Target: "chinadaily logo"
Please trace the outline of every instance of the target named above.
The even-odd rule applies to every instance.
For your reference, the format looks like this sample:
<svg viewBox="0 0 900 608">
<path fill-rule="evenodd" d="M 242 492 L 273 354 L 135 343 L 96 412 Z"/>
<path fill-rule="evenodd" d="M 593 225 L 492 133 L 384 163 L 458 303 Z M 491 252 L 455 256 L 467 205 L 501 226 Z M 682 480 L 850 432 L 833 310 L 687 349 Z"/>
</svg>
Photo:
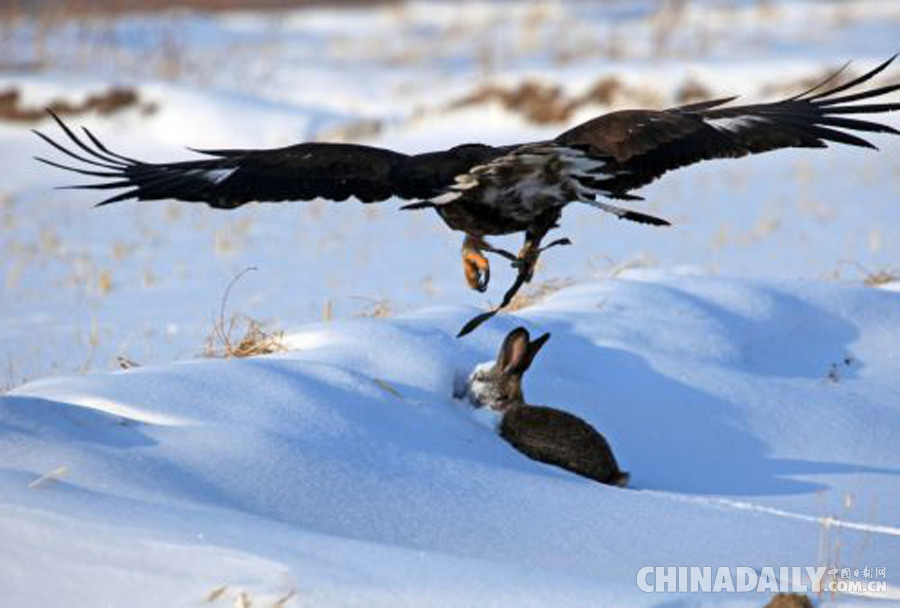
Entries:
<svg viewBox="0 0 900 608">
<path fill-rule="evenodd" d="M 765 567 L 758 569 L 745 566 L 729 567 L 645 566 L 638 571 L 636 579 L 639 590 L 646 592 L 692 592 L 696 593 L 745 592 L 841 593 L 872 596 L 887 595 L 886 567 L 839 568 L 819 567 Z"/>
</svg>

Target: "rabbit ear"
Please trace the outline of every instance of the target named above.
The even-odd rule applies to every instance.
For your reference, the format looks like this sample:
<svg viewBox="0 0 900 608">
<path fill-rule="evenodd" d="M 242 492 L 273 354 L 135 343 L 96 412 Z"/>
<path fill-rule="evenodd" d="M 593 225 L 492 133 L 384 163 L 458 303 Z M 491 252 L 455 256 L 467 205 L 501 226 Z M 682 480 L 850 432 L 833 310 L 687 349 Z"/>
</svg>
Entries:
<svg viewBox="0 0 900 608">
<path fill-rule="evenodd" d="M 501 346 L 495 367 L 505 374 L 524 372 L 530 362 L 529 357 L 530 338 L 527 330 L 523 327 L 518 327 L 509 333 L 504 340 Z"/>
<path fill-rule="evenodd" d="M 521 370 L 523 372 L 529 368 L 534 358 L 542 347 L 550 337 L 550 333 L 546 333 L 535 340 L 530 342 L 528 346 L 526 360 L 525 358 L 524 364 Z"/>
</svg>

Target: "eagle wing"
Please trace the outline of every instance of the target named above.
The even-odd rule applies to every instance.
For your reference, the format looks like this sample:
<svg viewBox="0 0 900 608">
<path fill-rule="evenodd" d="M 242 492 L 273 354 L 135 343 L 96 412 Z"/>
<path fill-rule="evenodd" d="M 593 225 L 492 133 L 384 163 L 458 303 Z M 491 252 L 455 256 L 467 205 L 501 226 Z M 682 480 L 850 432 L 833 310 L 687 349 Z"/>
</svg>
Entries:
<svg viewBox="0 0 900 608">
<path fill-rule="evenodd" d="M 62 153 L 79 162 L 81 166 L 70 166 L 43 158 L 36 159 L 51 166 L 106 180 L 62 188 L 100 190 L 122 190 L 97 204 L 102 205 L 130 199 L 147 200 L 173 199 L 191 202 L 202 202 L 216 208 L 234 208 L 253 201 L 268 202 L 322 198 L 339 201 L 354 197 L 364 202 L 376 202 L 395 196 L 405 199 L 424 199 L 440 194 L 454 181 L 454 177 L 507 151 L 481 144 L 466 144 L 443 151 L 414 155 L 409 155 L 377 147 L 337 143 L 303 143 L 277 149 L 247 150 L 194 150 L 210 158 L 170 163 L 148 163 L 113 152 L 88 130 L 83 128 L 84 137 L 80 137 L 52 112 L 52 116 L 71 142 L 72 146 L 66 147 L 43 133 L 35 131 L 37 135 Z"/>
<path fill-rule="evenodd" d="M 777 102 L 752 105 L 721 107 L 736 98 L 719 99 L 662 110 L 623 110 L 600 116 L 575 127 L 557 137 L 556 142 L 585 150 L 591 156 L 606 160 L 608 178 L 597 180 L 597 187 L 613 198 L 633 199 L 627 192 L 650 183 L 668 171 L 708 159 L 733 158 L 789 147 L 827 147 L 828 142 L 875 148 L 870 142 L 849 132 L 855 131 L 900 134 L 897 130 L 887 125 L 847 117 L 847 115 L 888 112 L 900 109 L 900 103 L 852 104 L 900 90 L 900 83 L 850 94 L 838 95 L 871 79 L 890 65 L 896 55 L 874 69 L 844 84 L 823 90 L 841 71 L 804 93 Z"/>
</svg>

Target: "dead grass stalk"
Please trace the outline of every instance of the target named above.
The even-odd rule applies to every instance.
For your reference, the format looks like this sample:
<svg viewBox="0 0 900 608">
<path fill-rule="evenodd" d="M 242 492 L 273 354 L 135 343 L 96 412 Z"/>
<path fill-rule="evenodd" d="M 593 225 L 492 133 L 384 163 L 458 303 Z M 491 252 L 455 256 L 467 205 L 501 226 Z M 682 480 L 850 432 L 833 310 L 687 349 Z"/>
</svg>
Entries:
<svg viewBox="0 0 900 608">
<path fill-rule="evenodd" d="M 222 297 L 218 319 L 214 321 L 212 330 L 207 338 L 204 350 L 204 356 L 212 358 L 241 358 L 286 351 L 283 331 L 267 331 L 263 323 L 255 319 L 239 313 L 233 313 L 226 318 L 227 302 L 232 288 L 246 273 L 256 270 L 256 267 L 248 267 L 236 275 L 228 285 Z"/>
</svg>

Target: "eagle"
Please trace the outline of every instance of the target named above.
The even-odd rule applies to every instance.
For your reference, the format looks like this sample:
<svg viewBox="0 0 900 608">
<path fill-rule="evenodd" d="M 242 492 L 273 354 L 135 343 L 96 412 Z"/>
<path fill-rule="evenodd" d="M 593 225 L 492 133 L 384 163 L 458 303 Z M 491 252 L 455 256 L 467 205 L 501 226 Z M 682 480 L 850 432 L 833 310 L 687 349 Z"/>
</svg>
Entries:
<svg viewBox="0 0 900 608">
<path fill-rule="evenodd" d="M 874 103 L 869 100 L 899 90 L 900 84 L 857 90 L 893 63 L 896 55 L 860 76 L 837 85 L 836 79 L 846 66 L 812 88 L 777 102 L 731 106 L 734 96 L 663 109 L 627 109 L 607 113 L 576 126 L 549 140 L 508 145 L 467 143 L 444 150 L 415 154 L 350 143 L 306 142 L 279 148 L 194 150 L 206 158 L 151 164 L 112 151 L 85 127 L 81 136 L 51 113 L 69 141 L 67 146 L 38 131 L 34 132 L 54 148 L 79 163 L 78 167 L 39 157 L 39 162 L 102 180 L 63 188 L 115 191 L 98 206 L 126 200 L 174 200 L 203 203 L 215 208 L 233 209 L 251 202 L 305 201 L 318 198 L 340 201 L 353 197 L 366 204 L 398 197 L 410 201 L 403 209 L 433 209 L 450 229 L 463 232 L 462 257 L 464 277 L 471 288 L 485 292 L 491 277 L 486 252 L 508 258 L 518 270 L 517 282 L 507 292 L 502 309 L 522 283 L 530 281 L 540 253 L 549 247 L 571 243 L 563 238 L 542 246 L 545 235 L 558 225 L 563 209 L 570 204 L 585 204 L 628 220 L 654 225 L 669 225 L 666 220 L 613 203 L 642 199 L 633 192 L 672 170 L 709 159 L 734 158 L 785 148 L 825 148 L 830 142 L 868 148 L 876 147 L 853 132 L 900 133 L 891 126 L 851 117 L 899 110 L 900 103 Z M 490 245 L 487 236 L 524 233 L 524 244 L 517 255 Z"/>
</svg>

